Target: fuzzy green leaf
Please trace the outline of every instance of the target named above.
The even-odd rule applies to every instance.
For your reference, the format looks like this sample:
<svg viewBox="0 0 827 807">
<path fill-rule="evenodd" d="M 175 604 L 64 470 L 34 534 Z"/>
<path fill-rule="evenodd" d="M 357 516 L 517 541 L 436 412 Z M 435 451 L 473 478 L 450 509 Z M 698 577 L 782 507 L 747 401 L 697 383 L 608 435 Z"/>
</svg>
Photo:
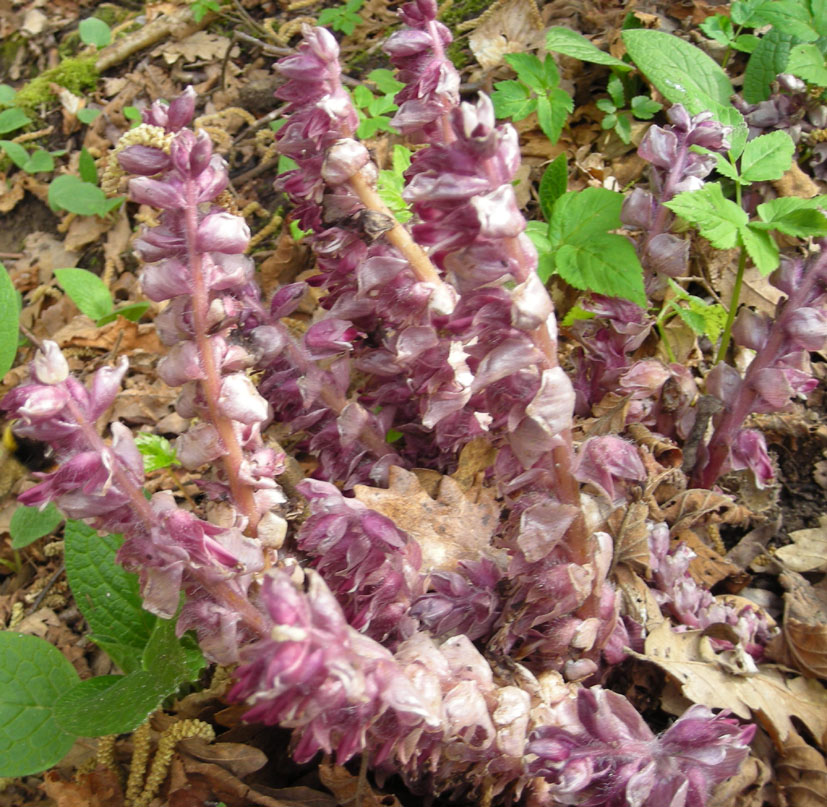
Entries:
<svg viewBox="0 0 827 807">
<path fill-rule="evenodd" d="M 12 540 L 12 549 L 19 549 L 23 548 L 54 531 L 64 518 L 52 502 L 42 510 L 36 507 L 18 506 L 12 516 L 9 529 Z"/>
<path fill-rule="evenodd" d="M 768 32 L 762 37 L 753 51 L 744 73 L 743 82 L 743 97 L 749 104 L 756 104 L 768 99 L 770 94 L 770 86 L 777 75 L 785 70 L 789 59 L 790 52 L 794 39 L 792 35 L 773 29 Z"/>
<path fill-rule="evenodd" d="M 76 739 L 74 734 L 64 731 L 55 724 L 55 704 L 61 694 L 77 684 L 79 678 L 71 663 L 51 644 L 40 638 L 8 631 L 0 631 L 0 777 L 19 777 L 38 773 L 53 767 L 68 753 Z"/>
</svg>

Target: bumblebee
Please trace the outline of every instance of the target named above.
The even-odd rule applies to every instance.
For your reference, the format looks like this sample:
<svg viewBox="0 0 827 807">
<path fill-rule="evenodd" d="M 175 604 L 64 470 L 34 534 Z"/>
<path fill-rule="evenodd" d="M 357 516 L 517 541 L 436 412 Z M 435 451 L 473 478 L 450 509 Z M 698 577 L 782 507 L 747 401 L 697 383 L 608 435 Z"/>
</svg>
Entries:
<svg viewBox="0 0 827 807">
<path fill-rule="evenodd" d="M 19 480 L 29 472 L 46 471 L 50 470 L 54 463 L 49 446 L 45 443 L 16 435 L 13 431 L 13 423 L 9 423 L 4 426 L 0 443 L 0 499 L 5 498 L 11 491 Z"/>
</svg>

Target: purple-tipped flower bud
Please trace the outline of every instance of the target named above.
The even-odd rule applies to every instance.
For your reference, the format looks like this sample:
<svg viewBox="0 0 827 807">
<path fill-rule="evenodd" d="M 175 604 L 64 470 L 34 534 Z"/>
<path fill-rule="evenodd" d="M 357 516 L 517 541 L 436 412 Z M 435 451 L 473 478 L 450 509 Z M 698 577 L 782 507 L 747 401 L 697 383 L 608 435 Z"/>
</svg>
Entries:
<svg viewBox="0 0 827 807">
<path fill-rule="evenodd" d="M 689 253 L 689 241 L 668 233 L 660 233 L 647 242 L 644 257 L 645 268 L 673 277 L 679 277 L 687 274 Z"/>
<path fill-rule="evenodd" d="M 52 385 L 59 384 L 67 379 L 69 372 L 68 364 L 57 343 L 48 340 L 43 342 L 43 349 L 38 351 L 31 365 L 31 372 L 34 379 L 43 384 Z"/>
<path fill-rule="evenodd" d="M 581 446 L 577 456 L 577 463 L 574 473 L 577 479 L 582 482 L 590 482 L 602 488 L 613 502 L 623 497 L 626 482 L 646 480 L 647 474 L 635 445 L 614 435 L 605 435 L 587 439 Z"/>
<path fill-rule="evenodd" d="M 755 429 L 743 429 L 738 432 L 730 453 L 730 465 L 733 470 L 742 470 L 747 468 L 753 471 L 757 485 L 760 489 L 772 482 L 775 476 L 773 466 L 768 454 L 764 436 Z"/>
<path fill-rule="evenodd" d="M 243 253 L 249 242 L 251 234 L 248 226 L 243 218 L 222 210 L 216 210 L 206 215 L 199 223 L 196 238 L 196 248 L 201 252 L 209 252 L 214 251 L 232 254 Z"/>
<path fill-rule="evenodd" d="M 160 149 L 143 145 L 134 145 L 126 148 L 117 155 L 118 161 L 126 173 L 142 176 L 149 176 L 159 173 L 168 169 L 170 165 L 170 156 Z"/>
<path fill-rule="evenodd" d="M 346 182 L 364 166 L 370 161 L 370 156 L 365 146 L 355 140 L 348 138 L 343 138 L 332 144 L 325 157 L 321 172 L 322 178 L 331 185 L 340 185 Z"/>
<path fill-rule="evenodd" d="M 195 89 L 191 86 L 188 86 L 183 93 L 170 103 L 167 113 L 167 128 L 171 131 L 175 132 L 187 125 L 191 121 L 195 111 L 195 103 L 197 96 Z"/>
<path fill-rule="evenodd" d="M 746 307 L 742 307 L 739 312 L 734 322 L 732 330 L 732 337 L 738 345 L 752 350 L 759 351 L 763 349 L 769 337 L 772 322 L 767 315 L 754 312 Z"/>
<path fill-rule="evenodd" d="M 142 176 L 129 180 L 129 195 L 131 200 L 139 204 L 144 204 L 164 210 L 176 210 L 185 207 L 185 200 L 179 188 L 167 181 L 160 181 Z"/>
<path fill-rule="evenodd" d="M 742 383 L 741 375 L 735 369 L 724 362 L 720 362 L 706 375 L 705 384 L 707 393 L 715 396 L 727 406 L 731 406 L 737 396 Z"/>
<path fill-rule="evenodd" d="M 203 130 L 199 130 L 196 135 L 196 139 L 190 154 L 190 163 L 189 167 L 191 176 L 198 177 L 207 167 L 210 164 L 213 154 L 212 142 L 208 134 Z"/>
<path fill-rule="evenodd" d="M 678 156 L 678 140 L 675 133 L 658 126 L 654 125 L 649 127 L 638 148 L 639 156 L 656 166 L 666 170 L 673 168 Z"/>
<path fill-rule="evenodd" d="M 635 188 L 630 194 L 626 196 L 623 202 L 620 216 L 621 222 L 625 225 L 643 230 L 647 230 L 651 228 L 655 219 L 657 205 L 652 194 L 639 188 Z"/>
<path fill-rule="evenodd" d="M 802 349 L 810 351 L 817 351 L 823 349 L 827 334 L 827 318 L 823 312 L 814 308 L 804 307 L 792 312 L 786 322 L 786 331 L 794 345 L 794 349 Z"/>
</svg>

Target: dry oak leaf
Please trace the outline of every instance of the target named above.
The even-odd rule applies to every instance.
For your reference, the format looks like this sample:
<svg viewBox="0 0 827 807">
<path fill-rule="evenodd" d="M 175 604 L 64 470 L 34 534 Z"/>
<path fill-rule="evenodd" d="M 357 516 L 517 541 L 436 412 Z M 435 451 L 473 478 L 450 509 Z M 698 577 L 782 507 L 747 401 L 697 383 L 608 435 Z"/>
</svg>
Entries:
<svg viewBox="0 0 827 807">
<path fill-rule="evenodd" d="M 748 509 L 737 504 L 730 496 L 703 489 L 689 489 L 678 494 L 661 508 L 663 517 L 673 528 L 689 528 L 702 519 L 706 522 L 733 524 L 746 524 L 752 515 Z"/>
<path fill-rule="evenodd" d="M 391 795 L 383 795 L 375 792 L 368 783 L 364 781 L 360 794 L 359 783 L 359 777 L 350 773 L 345 767 L 329 763 L 322 763 L 319 767 L 319 777 L 322 783 L 326 787 L 335 795 L 338 804 L 343 805 L 352 804 L 356 807 L 402 807 L 396 796 Z M 354 801 L 360 796 L 358 804 Z"/>
<path fill-rule="evenodd" d="M 819 596 L 819 590 L 815 588 L 802 576 L 792 572 L 786 572 L 779 575 L 779 580 L 786 590 L 784 597 L 785 608 L 782 626 L 782 635 L 774 640 L 768 650 L 778 662 L 794 667 L 807 674 L 827 680 L 827 606 Z"/>
<path fill-rule="evenodd" d="M 765 803 L 765 786 L 769 784 L 772 778 L 773 772 L 764 762 L 754 756 L 750 756 L 742 764 L 735 775 L 721 783 L 712 793 L 707 803 L 707 807 L 762 807 Z"/>
<path fill-rule="evenodd" d="M 793 572 L 804 572 L 827 571 L 827 515 L 822 515 L 819 519 L 819 527 L 794 531 L 788 534 L 794 543 L 777 549 L 774 556 Z"/>
<path fill-rule="evenodd" d="M 540 44 L 544 28 L 542 20 L 534 0 L 497 0 L 478 18 L 459 25 L 457 30 L 473 29 L 469 37 L 469 48 L 483 69 L 487 70 L 503 63 L 503 56 L 508 53 L 528 51 L 532 50 Z"/>
<path fill-rule="evenodd" d="M 440 570 L 453 571 L 459 561 L 479 560 L 483 556 L 498 558 L 501 554 L 492 548 L 491 539 L 499 525 L 500 509 L 491 490 L 477 487 L 465 493 L 459 483 L 445 475 L 440 481 L 436 498 L 429 496 L 414 472 L 391 466 L 387 490 L 360 485 L 354 487 L 355 498 L 370 508 L 389 518 L 419 544 L 422 550 L 424 572 Z"/>
<path fill-rule="evenodd" d="M 168 65 L 172 65 L 182 57 L 185 64 L 201 60 L 209 61 L 224 58 L 229 44 L 227 38 L 216 34 L 211 34 L 205 31 L 198 31 L 180 41 L 166 44 L 160 49 L 160 53 Z M 230 56 L 238 56 L 238 47 L 234 45 Z"/>
<path fill-rule="evenodd" d="M 48 797 L 54 801 L 57 807 L 123 807 L 124 800 L 117 772 L 113 770 L 101 769 L 77 776 L 75 781 L 64 781 L 56 770 L 46 773 L 41 787 Z"/>
<path fill-rule="evenodd" d="M 693 529 L 675 529 L 672 534 L 672 546 L 673 550 L 679 543 L 684 543 L 695 553 L 695 557 L 690 561 L 689 572 L 696 582 L 708 589 L 724 579 L 741 574 L 740 568 L 722 556 L 706 543 Z"/>
<path fill-rule="evenodd" d="M 719 668 L 709 638 L 700 631 L 676 632 L 665 622 L 652 630 L 645 642 L 645 654 L 632 654 L 655 664 L 679 683 L 683 695 L 693 702 L 712 708 L 729 709 L 744 720 L 755 719 L 765 728 L 779 746 L 796 732 L 791 717 L 797 717 L 821 743 L 827 730 L 827 691 L 818 681 L 802 677 L 789 678 L 779 668 L 761 665 L 758 673 L 750 676 L 733 675 Z"/>
<path fill-rule="evenodd" d="M 781 756 L 775 763 L 777 783 L 788 807 L 823 807 L 827 788 L 827 766 L 821 753 L 806 743 L 798 734 L 793 734 L 785 743 Z"/>
<path fill-rule="evenodd" d="M 647 522 L 650 511 L 648 503 L 641 501 L 633 501 L 614 510 L 607 519 L 607 525 L 614 542 L 613 564 L 624 564 L 648 578 L 651 573 L 650 562 L 651 558 L 648 539 L 649 533 Z"/>
</svg>

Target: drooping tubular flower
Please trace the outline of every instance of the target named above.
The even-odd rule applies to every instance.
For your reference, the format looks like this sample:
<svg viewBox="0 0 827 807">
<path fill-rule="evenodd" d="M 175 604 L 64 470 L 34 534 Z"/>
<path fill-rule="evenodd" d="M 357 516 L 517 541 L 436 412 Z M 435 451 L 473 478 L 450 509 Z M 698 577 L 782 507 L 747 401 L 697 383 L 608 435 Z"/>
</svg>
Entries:
<svg viewBox="0 0 827 807">
<path fill-rule="evenodd" d="M 171 136 L 167 154 L 151 146 L 131 146 L 116 154 L 123 169 L 139 176 L 129 181 L 130 199 L 163 210 L 159 226 L 145 228 L 134 244 L 146 266 L 140 278 L 145 295 L 157 302 L 170 301 L 155 321 L 161 338 L 171 349 L 158 365 L 159 376 L 169 385 L 183 387 L 175 408 L 184 418 L 199 418 L 199 423 L 179 438 L 177 448 L 179 460 L 190 470 L 217 461 L 222 470 L 219 480 L 210 487 L 213 494 L 230 492 L 238 510 L 239 527 L 255 532 L 263 517 L 262 535 L 278 543 L 285 524 L 275 509 L 285 500 L 273 477 L 282 470 L 282 458 L 265 445 L 260 434 L 270 419 L 270 408 L 245 371 L 254 364 L 254 357 L 245 347 L 231 340 L 234 331 L 258 300 L 253 288 L 253 263 L 244 253 L 251 233 L 243 219 L 215 203 L 228 184 L 226 165 L 214 152 L 207 132 L 194 133 L 186 127 L 194 112 L 195 95 L 192 87 L 168 106 L 156 102 L 145 115 L 145 123 L 164 128 Z"/>
<path fill-rule="evenodd" d="M 60 466 L 54 472 L 38 475 L 42 481 L 19 497 L 20 503 L 39 507 L 53 501 L 68 517 L 87 520 L 97 529 L 124 534 L 125 541 L 118 553 L 118 561 L 139 574 L 145 608 L 167 619 L 176 616 L 182 589 L 189 594 L 177 625 L 179 633 L 196 627 L 206 653 L 225 664 L 237 658 L 239 642 L 258 634 L 264 622 L 246 600 L 253 573 L 262 567 L 261 549 L 237 529 L 222 529 L 177 508 L 171 494 L 161 491 L 147 501 L 143 493 L 143 462 L 127 426 L 113 422 L 111 446 L 96 431 L 95 422 L 113 403 L 129 364 L 125 358 L 117 368 L 102 368 L 95 373 L 88 389 L 69 375 L 66 362 L 55 342 L 46 342 L 31 365 L 32 382 L 16 388 L 0 402 L 0 407 L 18 421 L 15 428 L 19 434 L 49 443 Z"/>
</svg>

